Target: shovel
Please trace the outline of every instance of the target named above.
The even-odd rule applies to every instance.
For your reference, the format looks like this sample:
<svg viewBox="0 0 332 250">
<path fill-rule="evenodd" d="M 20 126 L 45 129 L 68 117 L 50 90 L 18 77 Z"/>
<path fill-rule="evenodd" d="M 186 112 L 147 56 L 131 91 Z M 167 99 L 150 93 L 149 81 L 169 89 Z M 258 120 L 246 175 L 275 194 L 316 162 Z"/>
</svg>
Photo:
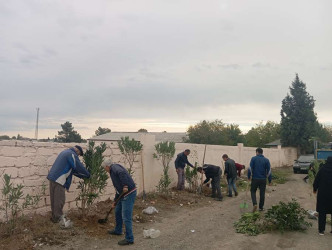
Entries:
<svg viewBox="0 0 332 250">
<path fill-rule="evenodd" d="M 107 223 L 108 219 L 109 216 L 113 209 L 113 205 L 111 208 L 107 213 L 105 218 L 103 219 L 99 219 L 98 222 L 99 224 L 103 224 Z M 121 193 L 119 197 L 118 197 L 114 203 L 114 205 L 115 207 L 118 202 L 126 193 Z"/>
</svg>

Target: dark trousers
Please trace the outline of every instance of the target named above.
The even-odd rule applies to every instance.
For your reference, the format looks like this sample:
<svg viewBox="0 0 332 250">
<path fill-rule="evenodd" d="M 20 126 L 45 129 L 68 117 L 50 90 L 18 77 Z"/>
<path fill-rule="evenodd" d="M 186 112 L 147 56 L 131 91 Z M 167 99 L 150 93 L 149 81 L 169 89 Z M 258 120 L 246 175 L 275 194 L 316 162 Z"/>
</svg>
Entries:
<svg viewBox="0 0 332 250">
<path fill-rule="evenodd" d="M 257 188 L 259 188 L 260 192 L 260 197 L 259 208 L 263 209 L 265 200 L 266 181 L 266 180 L 267 179 L 252 179 L 251 186 L 251 196 L 253 205 L 257 205 L 256 194 Z"/>
<path fill-rule="evenodd" d="M 50 192 L 50 199 L 52 215 L 52 221 L 55 222 L 59 222 L 60 218 L 63 214 L 63 209 L 65 202 L 65 188 L 61 185 L 60 184 L 53 181 L 51 181 L 49 182 Z"/>
<path fill-rule="evenodd" d="M 184 169 L 180 168 L 177 169 L 178 178 L 177 189 L 180 190 L 184 190 L 185 188 L 185 173 Z"/>
<path fill-rule="evenodd" d="M 221 176 L 221 170 L 219 170 L 218 175 L 217 175 L 212 178 L 212 183 L 211 181 L 212 187 L 212 196 L 215 196 L 217 192 L 217 198 L 222 198 L 221 187 L 220 188 Z"/>
<path fill-rule="evenodd" d="M 319 212 L 319 217 L 318 222 L 319 232 L 323 232 L 325 231 L 326 223 L 326 216 L 327 214 L 323 212 Z M 331 221 L 332 219 L 332 213 L 331 215 Z"/>
</svg>

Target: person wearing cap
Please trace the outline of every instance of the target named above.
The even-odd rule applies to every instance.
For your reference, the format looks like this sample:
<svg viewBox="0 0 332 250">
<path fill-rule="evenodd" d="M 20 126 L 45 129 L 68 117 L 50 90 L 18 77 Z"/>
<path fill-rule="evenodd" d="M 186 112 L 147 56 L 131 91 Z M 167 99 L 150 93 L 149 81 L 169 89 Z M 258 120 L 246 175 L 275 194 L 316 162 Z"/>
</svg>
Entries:
<svg viewBox="0 0 332 250">
<path fill-rule="evenodd" d="M 58 156 L 52 166 L 47 177 L 49 181 L 50 197 L 52 216 L 51 220 L 55 223 L 61 222 L 64 218 L 63 212 L 63 208 L 65 203 L 65 190 L 69 190 L 72 180 L 72 174 L 80 178 L 90 178 L 90 174 L 81 162 L 78 156 L 83 156 L 83 149 L 77 145 L 69 149 L 62 151 Z"/>
<path fill-rule="evenodd" d="M 122 235 L 123 229 L 123 223 L 125 226 L 125 238 L 117 243 L 120 245 L 129 245 L 134 243 L 134 239 L 132 227 L 132 222 L 133 210 L 137 192 L 136 190 L 136 186 L 132 178 L 128 172 L 126 168 L 119 164 L 112 163 L 112 160 L 109 158 L 103 161 L 102 166 L 104 167 L 105 171 L 109 173 L 114 187 L 116 191 L 114 202 L 111 207 L 114 208 L 115 206 L 115 216 L 116 224 L 114 230 L 109 230 L 108 233 L 112 235 Z"/>
<path fill-rule="evenodd" d="M 175 162 L 175 167 L 178 177 L 177 190 L 184 190 L 185 186 L 185 181 L 186 175 L 185 177 L 185 172 L 184 168 L 188 165 L 193 168 L 195 167 L 189 162 L 187 157 L 190 153 L 190 151 L 191 150 L 187 149 L 185 151 L 178 154 L 176 159 Z"/>
</svg>

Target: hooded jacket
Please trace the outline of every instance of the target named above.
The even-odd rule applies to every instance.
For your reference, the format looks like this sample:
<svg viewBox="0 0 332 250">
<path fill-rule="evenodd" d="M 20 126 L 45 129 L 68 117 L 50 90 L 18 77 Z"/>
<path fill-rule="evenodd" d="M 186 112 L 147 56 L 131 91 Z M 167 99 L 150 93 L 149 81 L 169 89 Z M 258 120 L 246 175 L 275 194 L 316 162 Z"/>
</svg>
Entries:
<svg viewBox="0 0 332 250">
<path fill-rule="evenodd" d="M 317 194 L 317 198 L 316 211 L 329 214 L 332 214 L 332 156 L 328 156 L 326 163 L 321 167 L 316 176 L 313 185 L 313 190 L 318 192 Z"/>
<path fill-rule="evenodd" d="M 77 154 L 74 149 L 75 148 L 71 148 L 61 152 L 58 156 L 51 168 L 47 177 L 48 180 L 53 181 L 58 183 L 68 190 L 69 190 L 71 184 L 72 178 L 72 174 L 80 178 L 90 178 L 90 173 L 86 169 L 79 159 Z"/>
</svg>

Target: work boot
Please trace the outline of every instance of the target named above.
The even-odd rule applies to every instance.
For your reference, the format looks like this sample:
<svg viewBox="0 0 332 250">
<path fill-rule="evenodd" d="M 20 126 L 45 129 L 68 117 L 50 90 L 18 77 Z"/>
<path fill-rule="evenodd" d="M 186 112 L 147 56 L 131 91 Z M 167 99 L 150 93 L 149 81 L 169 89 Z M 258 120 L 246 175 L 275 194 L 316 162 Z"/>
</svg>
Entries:
<svg viewBox="0 0 332 250">
<path fill-rule="evenodd" d="M 253 208 L 253 213 L 257 211 L 257 205 L 254 205 Z"/>
<path fill-rule="evenodd" d="M 118 233 L 114 230 L 108 230 L 108 234 L 115 235 L 122 235 L 122 233 Z"/>
<path fill-rule="evenodd" d="M 135 242 L 130 242 L 125 239 L 118 242 L 119 245 L 129 245 L 134 243 Z"/>
</svg>

